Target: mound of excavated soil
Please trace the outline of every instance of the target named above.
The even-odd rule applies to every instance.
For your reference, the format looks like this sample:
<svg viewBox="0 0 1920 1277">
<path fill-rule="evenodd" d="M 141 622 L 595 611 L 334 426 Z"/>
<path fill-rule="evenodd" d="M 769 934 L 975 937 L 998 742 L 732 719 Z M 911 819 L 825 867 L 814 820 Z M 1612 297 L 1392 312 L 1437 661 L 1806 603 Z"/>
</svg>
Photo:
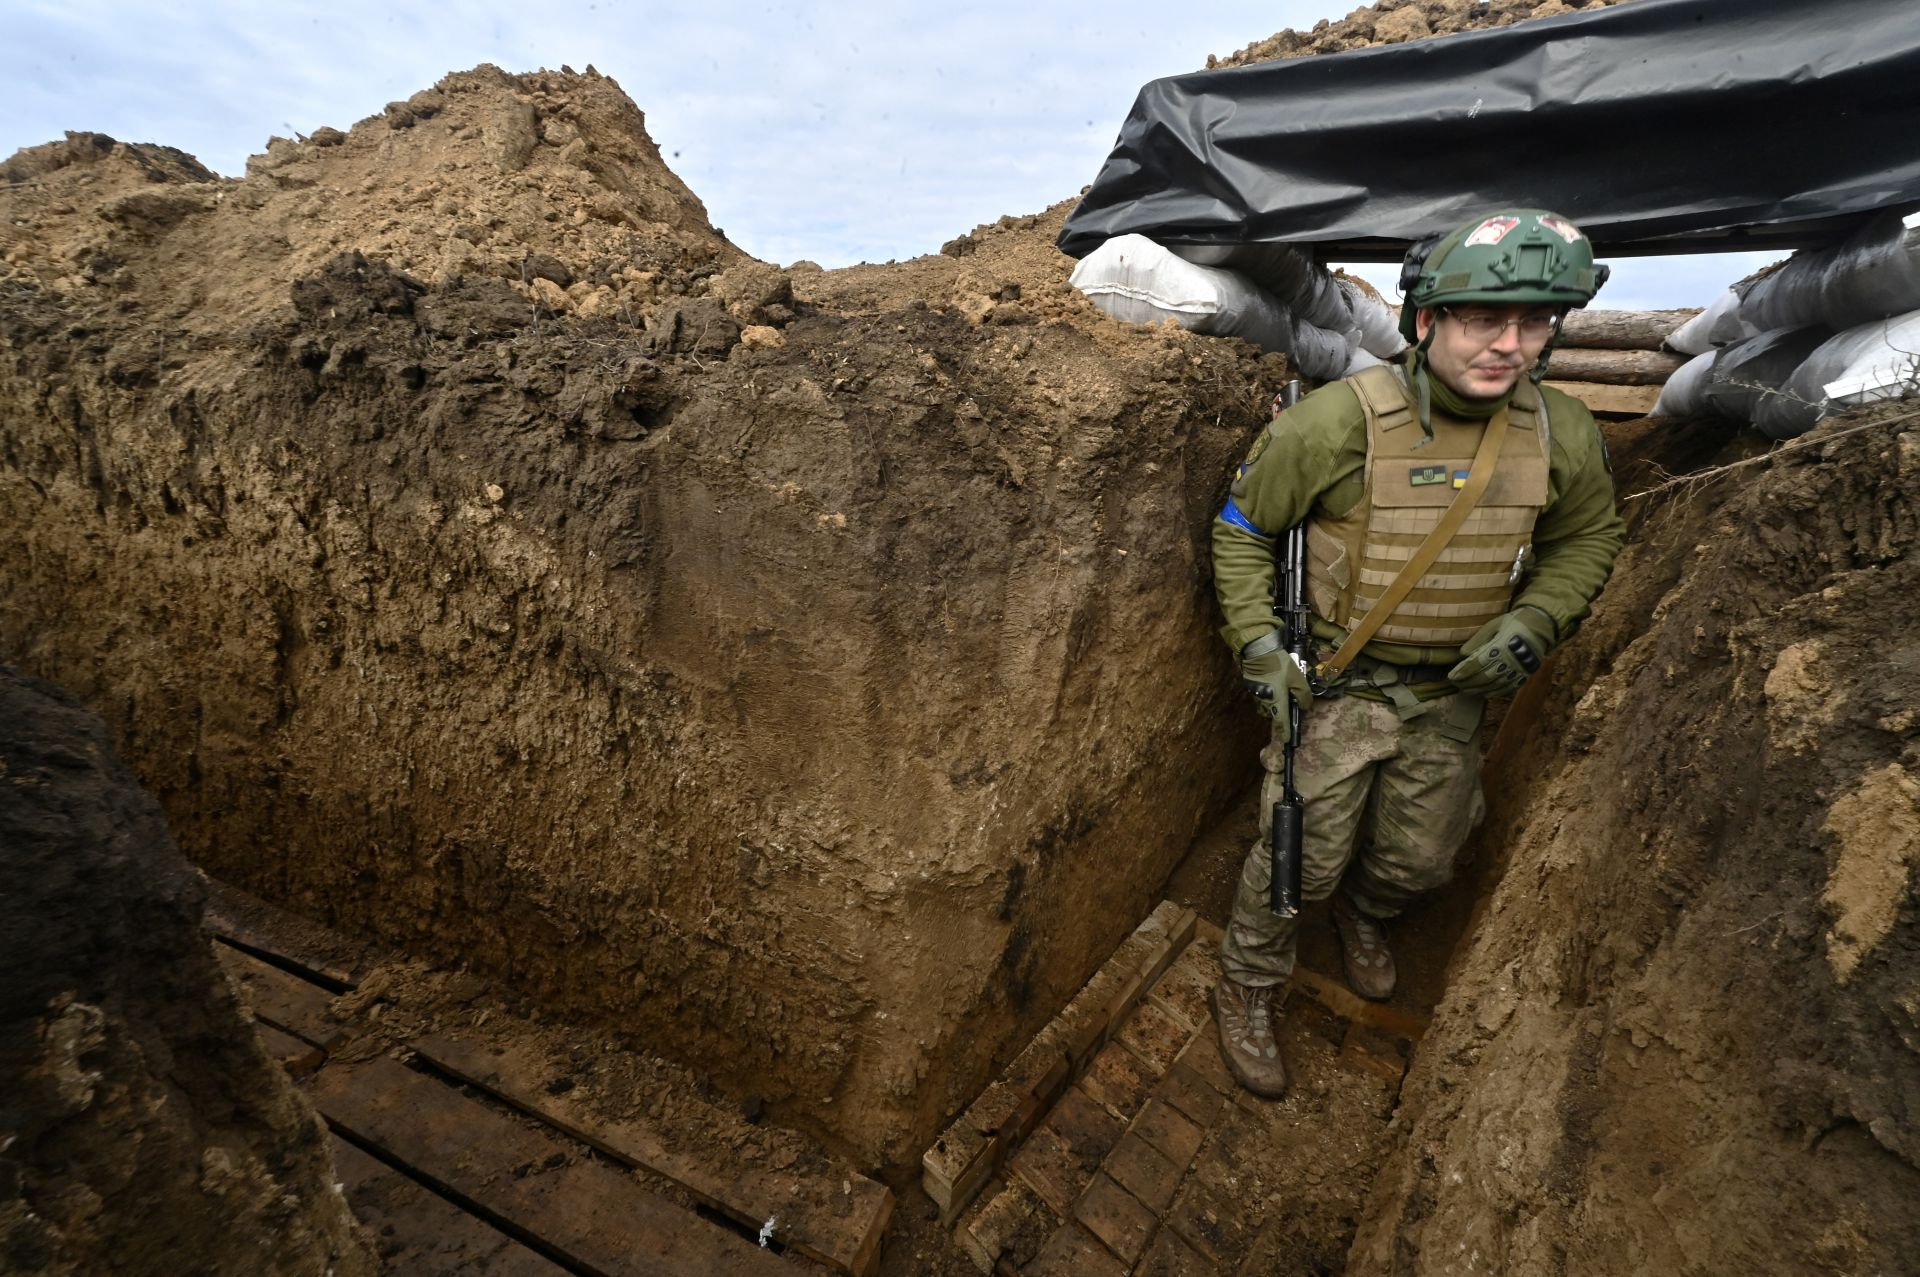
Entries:
<svg viewBox="0 0 1920 1277">
<path fill-rule="evenodd" d="M 1284 30 L 1222 59 L 1209 55 L 1207 68 L 1242 66 L 1285 58 L 1333 53 L 1400 43 L 1476 30 L 1508 26 L 1527 20 L 1607 7 L 1630 0 L 1381 0 L 1375 6 L 1356 8 L 1343 20 L 1320 20 L 1309 31 Z"/>
<path fill-rule="evenodd" d="M 0 1180 L 0 1270 L 51 1277 L 166 1277 L 186 1271 L 233 1277 L 350 1277 L 378 1270 L 334 1185 L 333 1164 L 321 1123 L 257 1042 L 200 929 L 205 883 L 174 849 L 157 805 L 113 756 L 103 724 L 62 692 L 0 666 L 0 934 L 6 935 L 7 973 L 0 981 L 0 1126 L 5 1174 Z"/>
<path fill-rule="evenodd" d="M 481 67 L 341 133 L 273 144 L 238 182 L 154 164 L 150 148 L 71 143 L 71 161 L 0 194 L 0 317 L 11 353 L 0 375 L 0 497 L 13 512 L 0 545 L 0 650 L 103 710 L 193 858 L 255 892 L 436 960 L 469 964 L 822 1129 L 871 1162 L 905 1162 L 1136 921 L 1189 841 L 1249 775 L 1255 753 L 1211 626 L 1204 537 L 1228 473 L 1286 367 L 1239 344 L 1108 322 L 1065 285 L 1070 262 L 1050 246 L 1063 210 L 983 228 L 917 263 L 830 273 L 754 263 L 726 244 L 663 164 L 618 86 L 592 73 L 510 76 Z"/>
<path fill-rule="evenodd" d="M 1834 420 L 1765 467 L 1626 503 L 1639 525 L 1590 626 L 1561 657 L 1544 711 L 1520 749 L 1538 776 L 1487 839 L 1505 865 L 1414 1066 L 1398 1121 L 1401 1144 L 1383 1171 L 1348 1269 L 1355 1274 L 1634 1272 L 1896 1273 L 1920 1265 L 1920 916 L 1913 895 L 1920 834 L 1920 650 L 1910 622 L 1920 589 L 1920 430 L 1910 403 Z"/>
</svg>

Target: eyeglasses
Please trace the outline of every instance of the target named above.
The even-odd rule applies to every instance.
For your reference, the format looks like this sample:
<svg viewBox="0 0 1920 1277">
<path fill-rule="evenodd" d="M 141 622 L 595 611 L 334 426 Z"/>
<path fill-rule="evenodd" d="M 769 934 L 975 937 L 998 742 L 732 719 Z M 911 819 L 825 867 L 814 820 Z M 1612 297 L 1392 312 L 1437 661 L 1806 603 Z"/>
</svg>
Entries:
<svg viewBox="0 0 1920 1277">
<path fill-rule="evenodd" d="M 1464 334 L 1473 341 L 1490 343 L 1503 335 L 1508 328 L 1516 328 L 1523 338 L 1530 340 L 1540 340 L 1552 334 L 1559 320 L 1558 314 L 1531 314 L 1509 319 L 1482 312 L 1464 312 L 1447 309 L 1445 313 L 1459 324 Z"/>
</svg>

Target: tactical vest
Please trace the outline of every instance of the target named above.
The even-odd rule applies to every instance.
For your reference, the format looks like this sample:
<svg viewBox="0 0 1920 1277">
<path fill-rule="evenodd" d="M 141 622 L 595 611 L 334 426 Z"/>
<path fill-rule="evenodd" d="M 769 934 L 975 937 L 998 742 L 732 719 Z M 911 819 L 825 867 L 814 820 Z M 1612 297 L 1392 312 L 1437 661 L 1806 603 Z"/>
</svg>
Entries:
<svg viewBox="0 0 1920 1277">
<path fill-rule="evenodd" d="M 1490 422 L 1456 420 L 1436 411 L 1432 416 L 1433 438 L 1425 443 L 1406 385 L 1393 369 L 1375 366 L 1350 378 L 1367 418 L 1367 448 L 1362 496 L 1346 514 L 1334 519 L 1318 508 L 1307 519 L 1308 588 L 1312 611 L 1344 629 L 1351 629 L 1383 594 L 1449 507 Z M 1536 384 L 1523 377 L 1509 400 L 1506 432 L 1490 487 L 1433 566 L 1373 636 L 1379 641 L 1457 648 L 1487 622 L 1508 610 L 1537 518 L 1548 500 L 1550 425 Z"/>
</svg>

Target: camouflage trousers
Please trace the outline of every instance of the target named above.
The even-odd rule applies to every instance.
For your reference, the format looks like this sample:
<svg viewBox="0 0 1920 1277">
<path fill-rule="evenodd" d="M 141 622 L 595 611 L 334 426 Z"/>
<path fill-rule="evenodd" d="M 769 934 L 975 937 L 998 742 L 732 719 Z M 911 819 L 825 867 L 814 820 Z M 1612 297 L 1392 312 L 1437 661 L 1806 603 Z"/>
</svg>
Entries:
<svg viewBox="0 0 1920 1277">
<path fill-rule="evenodd" d="M 1323 901 L 1342 885 L 1361 914 L 1391 918 L 1420 896 L 1451 879 L 1456 853 L 1483 816 L 1477 702 L 1460 704 L 1458 693 L 1428 702 L 1425 712 L 1403 722 L 1392 705 L 1346 695 L 1317 701 L 1304 717 L 1302 740 L 1295 757 L 1295 787 L 1303 797 L 1302 901 Z M 1245 861 L 1221 950 L 1222 970 L 1238 983 L 1260 987 L 1285 983 L 1294 966 L 1299 919 L 1280 919 L 1269 910 L 1271 811 L 1281 794 L 1286 722 L 1280 718 L 1261 757 L 1266 771 L 1260 802 L 1261 837 Z M 1470 724 L 1464 732 L 1450 718 Z"/>
</svg>

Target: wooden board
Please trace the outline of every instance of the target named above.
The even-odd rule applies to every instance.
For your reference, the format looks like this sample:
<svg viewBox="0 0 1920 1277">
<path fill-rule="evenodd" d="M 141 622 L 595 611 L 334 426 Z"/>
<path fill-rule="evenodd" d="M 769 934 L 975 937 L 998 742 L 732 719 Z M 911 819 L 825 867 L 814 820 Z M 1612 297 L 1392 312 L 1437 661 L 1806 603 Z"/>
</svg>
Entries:
<svg viewBox="0 0 1920 1277">
<path fill-rule="evenodd" d="M 695 1273 L 723 1277 L 791 1277 L 792 1269 L 775 1254 L 643 1189 L 625 1173 L 595 1160 L 576 1160 L 568 1148 L 440 1082 L 382 1057 L 350 1069 L 335 1065 L 322 1070 L 305 1089 L 331 1126 L 488 1222 L 570 1267 L 601 1277 L 680 1277 Z"/>
<path fill-rule="evenodd" d="M 332 1139 L 335 1167 L 355 1216 L 368 1228 L 386 1272 L 411 1277 L 474 1277 L 570 1277 L 566 1270 L 336 1135 Z"/>
<path fill-rule="evenodd" d="M 261 1045 L 276 1062 L 291 1075 L 297 1079 L 316 1071 L 326 1060 L 326 1050 L 284 1032 L 264 1021 L 256 1021 L 254 1028 Z"/>
<path fill-rule="evenodd" d="M 344 1029 L 327 1011 L 334 995 L 327 990 L 262 961 L 247 952 L 217 943 L 214 950 L 256 1018 L 330 1052 L 344 1036 Z"/>
<path fill-rule="evenodd" d="M 950 1227 L 1018 1145 L 1020 1136 L 1007 1125 L 1008 1114 L 1044 1113 L 1062 1089 L 1085 1070 L 1159 976 L 1176 960 L 1192 939 L 1198 918 L 1191 909 L 1164 900 L 1135 929 L 1065 1007 L 1048 1023 L 995 1082 L 922 1155 L 922 1187 L 940 1209 L 942 1225 Z"/>
<path fill-rule="evenodd" d="M 1545 384 L 1579 399 L 1597 416 L 1620 417 L 1644 417 L 1652 413 L 1660 392 L 1660 386 L 1625 386 L 1549 379 Z"/>
<path fill-rule="evenodd" d="M 209 878 L 209 893 L 204 912 L 204 928 L 236 946 L 310 971 L 339 992 L 357 985 L 357 971 L 349 954 L 351 946 L 327 928 L 278 908 L 230 885 Z"/>
<path fill-rule="evenodd" d="M 1356 995 L 1342 983 L 1297 964 L 1291 981 L 1296 988 L 1341 1018 L 1382 1030 L 1390 1035 L 1417 1042 L 1424 1033 L 1427 1022 L 1382 1003 L 1372 1002 Z"/>
<path fill-rule="evenodd" d="M 891 1190 L 847 1169 L 835 1170 L 823 1182 L 767 1167 L 715 1165 L 716 1151 L 731 1144 L 723 1130 L 712 1131 L 711 1150 L 676 1149 L 650 1122 L 601 1118 L 569 1095 L 548 1092 L 552 1071 L 544 1058 L 521 1047 L 491 1048 L 444 1035 L 411 1043 L 417 1053 L 435 1067 L 476 1086 L 618 1160 L 677 1182 L 704 1204 L 756 1230 L 770 1217 L 777 1220 L 774 1236 L 786 1246 L 856 1277 L 866 1277 L 877 1266 L 881 1237 L 894 1205 Z"/>
</svg>

